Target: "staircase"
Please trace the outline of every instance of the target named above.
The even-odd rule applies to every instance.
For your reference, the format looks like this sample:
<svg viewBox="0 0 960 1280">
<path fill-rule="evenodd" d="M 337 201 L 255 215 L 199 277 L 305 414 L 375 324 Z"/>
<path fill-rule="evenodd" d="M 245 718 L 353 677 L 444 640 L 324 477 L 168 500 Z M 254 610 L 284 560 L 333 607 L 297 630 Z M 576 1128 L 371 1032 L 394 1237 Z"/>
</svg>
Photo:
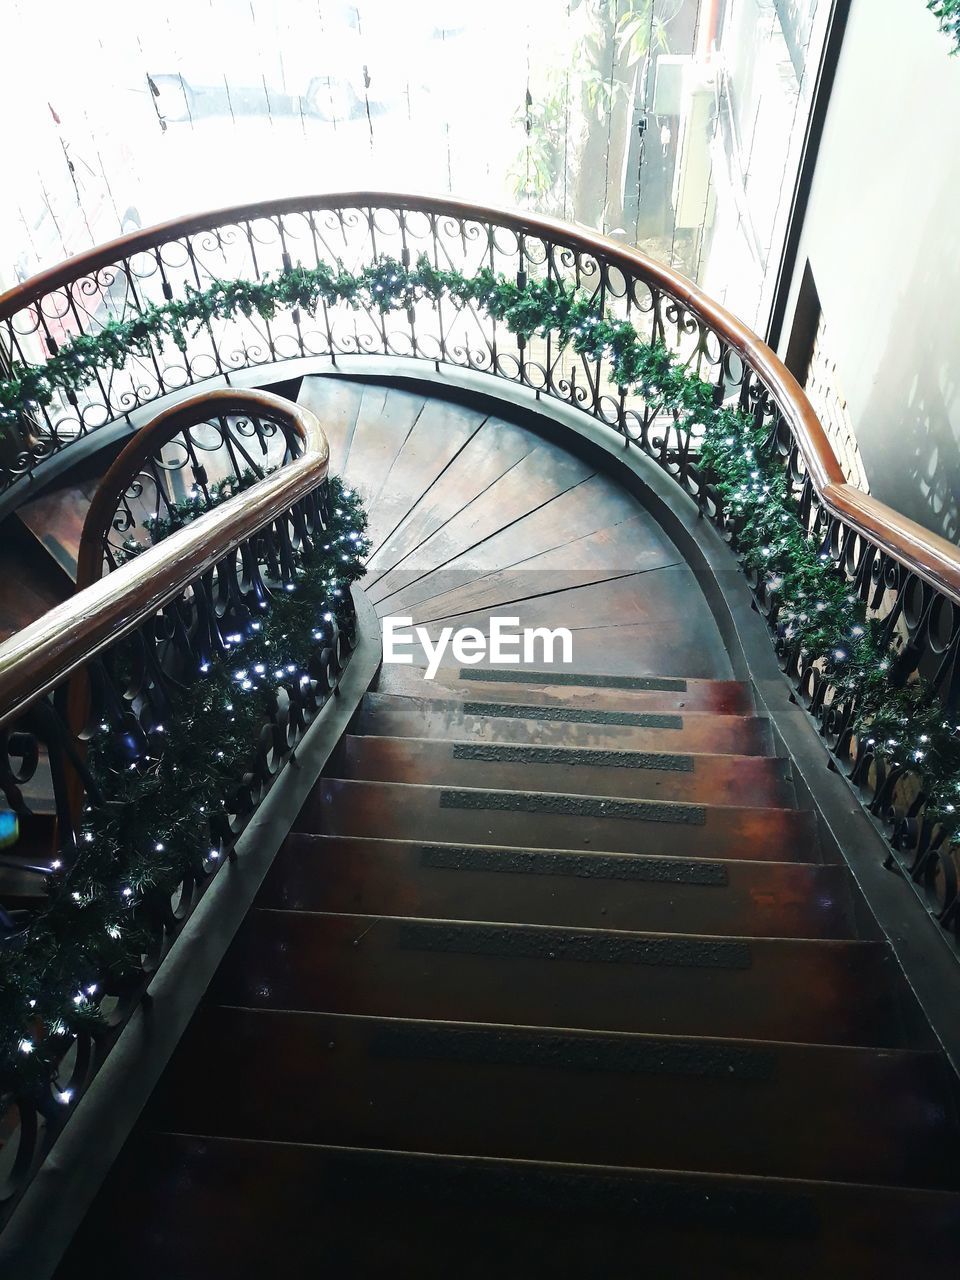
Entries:
<svg viewBox="0 0 960 1280">
<path fill-rule="evenodd" d="M 738 681 L 694 575 L 650 514 L 607 477 L 529 430 L 470 408 L 383 386 L 305 378 L 299 397 L 320 415 L 331 441 L 332 467 L 365 492 L 374 542 L 365 588 L 381 614 L 406 614 L 435 634 L 441 625 L 483 625 L 491 611 L 575 631 L 576 671 L 444 666 L 430 683 L 417 667 L 385 666 L 306 803 L 180 1045 L 56 1275 L 78 1280 L 97 1272 L 186 1280 L 325 1272 L 336 1276 L 955 1276 L 960 1217 L 957 1083 L 890 947 L 816 815 L 798 804 L 791 767 L 747 684 Z"/>
<path fill-rule="evenodd" d="M 813 815 L 796 807 L 787 761 L 773 756 L 768 726 L 753 716 L 749 689 L 730 681 L 637 680 L 635 688 L 590 674 L 563 686 L 524 673 L 445 672 L 435 686 L 392 667 L 365 701 L 328 774 L 319 781 L 61 1275 L 81 1277 L 95 1254 L 148 1275 L 255 1275 L 275 1257 L 298 1275 L 325 1264 L 355 1275 L 625 1275 L 640 1259 L 656 1274 L 769 1275 L 839 1275 L 941 1274 L 934 1242 L 960 1211 L 953 1083 L 887 946 L 870 927 L 848 872 L 820 846 Z M 644 727 L 643 720 L 677 718 L 681 728 Z M 575 723 L 552 718 L 575 709 Z"/>
</svg>

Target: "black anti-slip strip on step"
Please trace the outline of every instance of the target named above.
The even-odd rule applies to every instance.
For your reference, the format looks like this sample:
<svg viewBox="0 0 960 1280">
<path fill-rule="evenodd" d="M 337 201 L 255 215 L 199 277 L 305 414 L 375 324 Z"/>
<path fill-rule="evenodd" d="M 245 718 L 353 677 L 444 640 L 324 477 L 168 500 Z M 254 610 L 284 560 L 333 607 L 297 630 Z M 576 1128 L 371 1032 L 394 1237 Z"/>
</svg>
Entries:
<svg viewBox="0 0 960 1280">
<path fill-rule="evenodd" d="M 776 1055 L 768 1050 L 750 1046 L 725 1045 L 709 1041 L 664 1040 L 607 1036 L 580 1036 L 536 1030 L 448 1027 L 398 1023 L 378 1028 L 371 1042 L 372 1055 L 382 1058 L 551 1068 L 663 1076 L 680 1076 L 756 1082 L 772 1079 L 776 1069 Z"/>
<path fill-rule="evenodd" d="M 716 887 L 728 885 L 728 870 L 722 863 L 629 855 L 582 854 L 536 851 L 488 849 L 464 846 L 422 846 L 419 864 L 425 868 L 450 870 L 574 877 L 588 879 L 669 883 Z"/>
<path fill-rule="evenodd" d="M 707 822 L 705 806 L 650 801 L 607 799 L 574 795 L 457 789 L 442 789 L 440 796 L 440 808 L 464 810 L 514 812 L 548 814 L 594 819 L 622 819 L 635 821 L 702 826 Z"/>
<path fill-rule="evenodd" d="M 688 684 L 685 679 L 633 676 L 626 676 L 566 673 L 562 672 L 502 671 L 496 669 L 460 668 L 458 678 L 467 681 L 499 683 L 525 683 L 541 685 L 573 686 L 617 689 L 687 693 Z"/>
<path fill-rule="evenodd" d="M 561 722 L 603 724 L 659 729 L 670 729 L 683 730 L 683 719 L 680 715 L 657 713 L 638 713 L 582 709 L 557 706 L 548 706 L 486 702 L 465 702 L 463 706 L 463 714 L 471 716 L 555 721 Z"/>
<path fill-rule="evenodd" d="M 668 936 L 640 936 L 466 924 L 422 922 L 403 922 L 399 927 L 398 940 L 400 949 L 493 956 L 669 967 L 746 970 L 752 967 L 752 952 L 745 942 Z"/>
<path fill-rule="evenodd" d="M 667 753 L 568 748 L 518 744 L 470 743 L 454 743 L 453 758 L 482 761 L 492 763 L 547 764 L 651 770 L 655 771 L 692 773 L 694 769 L 693 756 Z"/>
<path fill-rule="evenodd" d="M 788 1190 L 738 1185 L 719 1179 L 635 1175 L 609 1170 L 596 1171 L 543 1167 L 524 1162 L 464 1161 L 376 1152 L 332 1151 L 326 1158 L 322 1194 L 332 1202 L 361 1194 L 369 1201 L 376 1197 L 409 1204 L 413 1194 L 418 1213 L 424 1204 L 433 1208 L 445 1204 L 492 1210 L 562 1211 L 570 1215 L 592 1213 L 624 1218 L 636 1232 L 637 1256 L 643 1256 L 643 1226 L 694 1228 L 771 1238 L 815 1237 L 820 1227 L 817 1206 L 811 1195 Z"/>
</svg>

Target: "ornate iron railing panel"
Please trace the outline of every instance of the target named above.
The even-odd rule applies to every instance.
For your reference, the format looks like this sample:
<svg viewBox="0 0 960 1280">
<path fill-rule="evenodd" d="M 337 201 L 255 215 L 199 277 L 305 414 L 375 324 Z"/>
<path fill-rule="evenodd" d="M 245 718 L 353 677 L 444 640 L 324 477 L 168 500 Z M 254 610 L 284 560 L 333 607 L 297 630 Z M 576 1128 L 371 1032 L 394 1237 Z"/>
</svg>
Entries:
<svg viewBox="0 0 960 1280">
<path fill-rule="evenodd" d="M 769 347 L 681 276 L 621 244 L 552 219 L 485 208 L 454 200 L 371 192 L 354 192 L 249 205 L 191 217 L 139 232 L 48 271 L 0 298 L 0 369 L 53 360 L 82 334 L 99 335 L 221 281 L 241 282 L 250 306 L 212 315 L 179 334 L 166 327 L 108 372 L 101 369 L 80 391 L 61 391 L 6 418 L 0 484 L 8 488 L 74 441 L 169 394 L 238 371 L 304 358 L 331 362 L 363 354 L 411 358 L 477 371 L 580 409 L 653 458 L 728 533 L 733 529 L 698 461 L 703 427 L 688 415 L 664 409 L 654 390 L 617 384 L 609 360 L 579 353 L 549 332 L 521 338 L 484 309 L 443 296 L 384 313 L 374 305 L 319 304 L 312 315 L 296 306 L 256 309 L 255 287 L 278 274 L 321 265 L 353 274 L 389 258 L 408 266 L 420 257 L 469 277 L 485 269 L 517 282 L 554 279 L 594 300 L 599 311 L 630 322 L 642 341 L 662 343 L 681 365 L 714 385 L 717 403 L 736 407 L 765 427 L 768 452 L 782 466 L 811 535 L 821 543 L 824 561 L 849 581 L 852 595 L 890 630 L 893 677 L 903 683 L 920 673 L 931 681 L 951 718 L 957 703 L 957 653 L 960 646 L 960 554 L 952 545 L 847 484 L 822 428 L 800 387 Z M 943 828 L 924 819 L 924 795 L 907 762 L 889 758 L 852 732 L 852 704 L 837 691 L 819 654 L 798 652 L 781 643 L 784 664 L 851 777 L 881 817 L 892 821 L 915 878 L 930 883 L 934 909 L 948 924 L 957 910 L 957 864 Z M 777 590 L 767 578 L 755 582 L 762 608 L 777 629 Z"/>
<path fill-rule="evenodd" d="M 303 429 L 287 402 L 266 392 L 235 391 L 191 398 L 186 405 L 168 409 L 135 434 L 102 478 L 85 519 L 78 555 L 77 584 L 82 588 L 219 503 L 302 455 L 305 445 Z"/>
<path fill-rule="evenodd" d="M 208 512 L 93 583 L 0 646 L 0 792 L 19 820 L 20 842 L 0 860 L 21 878 L 0 907 L 0 1218 L 12 1207 L 146 989 L 147 983 L 291 754 L 336 687 L 353 643 L 353 609 L 348 584 L 332 577 L 325 549 L 341 512 L 331 510 L 326 439 L 313 415 L 266 394 L 225 391 L 180 406 L 160 426 L 188 433 L 218 411 L 273 422 L 290 458 L 241 494 L 212 505 Z M 168 866 L 164 859 L 166 830 L 132 831 L 128 815 L 143 797 L 145 813 L 162 781 L 169 796 L 169 822 L 190 852 Z M 286 621 L 298 607 L 310 624 L 296 644 Z M 246 670 L 252 648 L 270 656 Z M 219 725 L 230 738 L 210 742 Z"/>
</svg>

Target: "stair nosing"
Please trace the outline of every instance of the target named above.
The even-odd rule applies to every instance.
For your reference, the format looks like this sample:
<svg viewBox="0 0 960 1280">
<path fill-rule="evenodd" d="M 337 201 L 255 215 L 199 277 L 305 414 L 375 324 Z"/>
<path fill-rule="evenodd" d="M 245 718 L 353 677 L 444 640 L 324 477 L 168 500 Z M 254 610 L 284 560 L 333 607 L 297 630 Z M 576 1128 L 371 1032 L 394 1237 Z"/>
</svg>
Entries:
<svg viewBox="0 0 960 1280">
<path fill-rule="evenodd" d="M 422 925 L 436 924 L 441 926 L 460 925 L 470 928 L 486 928 L 521 929 L 539 932 L 553 932 L 663 939 L 687 939 L 698 942 L 712 941 L 742 944 L 760 944 L 783 943 L 817 947 L 848 948 L 852 946 L 874 950 L 879 954 L 893 955 L 892 948 L 886 939 L 866 939 L 862 938 L 842 939 L 813 939 L 773 936 L 706 934 L 693 934 L 647 930 L 635 930 L 592 928 L 588 926 L 565 926 L 491 920 L 463 920 L 455 917 L 403 916 L 349 912 L 320 911 L 311 909 L 264 906 L 253 904 L 246 920 L 255 914 L 277 916 L 314 916 L 329 919 L 352 919 L 371 922 L 371 927 L 380 920 L 401 921 Z M 573 958 L 572 963 L 592 963 Z"/>
<path fill-rule="evenodd" d="M 212 1001 L 201 1006 L 197 1015 L 216 1009 L 248 1013 L 253 1015 L 333 1018 L 344 1021 L 375 1023 L 385 1022 L 416 1026 L 436 1026 L 548 1035 L 557 1034 L 587 1039 L 608 1038 L 630 1041 L 663 1041 L 717 1045 L 743 1046 L 760 1049 L 795 1049 L 815 1051 L 826 1050 L 844 1053 L 942 1061 L 942 1053 L 936 1048 L 922 1048 L 858 1045 L 860 1044 L 762 1039 L 742 1037 L 596 1029 L 549 1024 L 499 1023 L 484 1020 L 470 1021 L 390 1015 L 238 1004 L 226 1001 Z"/>
<path fill-rule="evenodd" d="M 819 1188 L 863 1191 L 891 1195 L 901 1192 L 914 1197 L 926 1197 L 954 1201 L 960 1206 L 960 1190 L 919 1187 L 910 1184 L 845 1181 L 830 1179 L 791 1178 L 685 1169 L 667 1169 L 648 1166 L 613 1165 L 526 1159 L 516 1157 L 426 1152 L 410 1149 L 379 1147 L 360 1147 L 337 1144 L 301 1142 L 291 1140 L 225 1136 L 201 1132 L 193 1133 L 175 1129 L 149 1130 L 155 1136 L 207 1142 L 241 1144 L 259 1147 L 295 1148 L 370 1156 L 411 1157 L 424 1161 L 449 1163 L 454 1161 L 495 1168 L 499 1166 L 580 1172 L 587 1176 L 602 1174 L 652 1177 L 674 1182 L 679 1179 L 711 1180 L 716 1182 L 744 1184 L 748 1187 Z"/>
<path fill-rule="evenodd" d="M 520 794 L 589 800 L 607 800 L 634 804 L 640 807 L 646 805 L 677 809 L 699 809 L 723 811 L 734 810 L 745 813 L 782 815 L 786 813 L 816 817 L 818 812 L 812 808 L 777 808 L 772 806 L 720 805 L 703 801 L 659 800 L 654 798 L 624 797 L 602 793 L 582 793 L 574 791 L 550 791 L 534 788 L 510 789 L 487 786 L 473 787 L 458 783 L 430 783 L 395 780 L 340 777 L 333 773 L 326 773 L 314 784 L 319 787 L 325 782 L 337 782 L 360 786 L 383 786 L 408 788 L 426 791 L 467 791 L 482 794 L 494 794 L 513 796 Z M 596 815 L 589 815 L 589 820 L 604 820 Z"/>
<path fill-rule="evenodd" d="M 853 874 L 846 862 L 821 863 L 811 862 L 785 862 L 768 859 L 738 859 L 706 856 L 702 854 L 652 853 L 640 853 L 625 851 L 608 851 L 600 848 L 588 850 L 565 848 L 545 848 L 523 845 L 486 844 L 474 841 L 449 841 L 392 836 L 360 835 L 291 830 L 283 843 L 303 840 L 368 841 L 384 845 L 393 843 L 414 847 L 422 846 L 487 850 L 517 851 L 569 855 L 580 857 L 597 855 L 606 858 L 656 860 L 732 865 L 739 867 L 794 867 L 816 872 L 825 868 L 838 868 L 847 879 Z"/>
</svg>

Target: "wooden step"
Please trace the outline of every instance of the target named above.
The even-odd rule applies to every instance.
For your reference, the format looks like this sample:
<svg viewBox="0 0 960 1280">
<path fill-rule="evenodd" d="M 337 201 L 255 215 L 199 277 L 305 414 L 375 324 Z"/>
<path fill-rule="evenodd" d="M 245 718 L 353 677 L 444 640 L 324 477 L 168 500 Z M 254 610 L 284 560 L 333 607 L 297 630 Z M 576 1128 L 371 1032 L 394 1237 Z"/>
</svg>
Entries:
<svg viewBox="0 0 960 1280">
<path fill-rule="evenodd" d="M 350 440 L 347 458 L 341 473 L 346 483 L 360 493 L 369 509 L 375 509 L 379 493 L 397 455 L 408 438 L 427 402 L 423 394 L 381 384 L 366 384 L 363 389 L 359 407 Z"/>
<path fill-rule="evenodd" d="M 0 642 L 25 627 L 68 598 L 73 588 L 68 576 L 15 518 L 11 517 L 0 527 Z"/>
<path fill-rule="evenodd" d="M 475 628 L 488 635 L 492 615 L 519 618 L 519 628 L 568 628 L 572 638 L 571 669 L 580 672 L 657 675 L 680 671 L 690 678 L 729 679 L 733 675 L 729 657 L 712 613 L 708 610 L 697 576 L 690 567 L 682 563 L 678 551 L 664 547 L 664 562 L 660 567 L 573 586 L 563 574 L 559 590 L 552 574 L 544 581 L 537 572 L 531 572 L 526 589 L 506 603 L 466 611 L 455 605 L 447 615 L 428 609 L 429 620 L 417 617 L 434 643 L 444 628 Z M 380 615 L 397 614 L 389 599 L 377 606 Z M 407 586 L 414 569 L 398 575 L 396 584 Z M 448 665 L 460 667 L 463 663 L 449 650 Z M 398 616 L 419 616 L 420 610 L 401 610 Z"/>
<path fill-rule="evenodd" d="M 437 920 L 387 918 L 256 909 L 249 914 L 211 987 L 211 999 L 224 1004 L 440 1020 L 459 1020 L 662 1034 L 776 1039 L 810 1043 L 927 1048 L 921 1029 L 912 1028 L 912 1000 L 888 948 L 879 942 L 717 938 Z"/>
<path fill-rule="evenodd" d="M 575 575 L 581 582 L 610 580 L 622 574 L 649 570 L 669 564 L 674 550 L 661 537 L 650 536 L 652 519 L 627 493 L 612 492 L 609 479 L 595 474 L 439 568 L 428 571 L 391 594 L 387 600 L 391 613 L 415 615 L 424 620 L 487 607 L 501 606 L 530 595 L 531 589 L 540 592 Z"/>
<path fill-rule="evenodd" d="M 495 418 L 488 418 L 470 437 L 414 505 L 371 556 L 369 574 L 364 587 L 370 593 L 380 579 L 469 506 L 537 447 L 537 438 L 519 428 Z"/>
<path fill-rule="evenodd" d="M 143 1119 L 148 1128 L 218 1136 L 634 1167 L 869 1182 L 947 1189 L 960 1187 L 955 1116 L 942 1059 L 934 1054 L 734 1041 L 659 1038 L 445 1022 L 437 1023 L 208 1006 L 195 1017 Z M 212 1092 L 195 1086 L 228 1044 L 233 1064 Z"/>
<path fill-rule="evenodd" d="M 328 442 L 330 474 L 342 475 L 364 391 L 363 383 L 320 376 L 307 376 L 302 380 L 297 403 L 314 413 L 319 419 Z"/>
<path fill-rule="evenodd" d="M 85 518 L 103 470 L 109 465 L 109 458 L 104 457 L 89 461 L 71 474 L 70 480 L 51 489 L 18 508 L 17 517 L 31 534 L 72 582 L 76 582 L 78 550 Z"/>
<path fill-rule="evenodd" d="M 593 473 L 590 466 L 566 451 L 547 443 L 537 444 L 462 507 L 405 553 L 388 572 L 370 584 L 370 598 L 375 602 L 383 600 L 410 583 L 413 577 L 427 573 L 461 556 L 534 510 L 579 485 Z"/>
<path fill-rule="evenodd" d="M 550 745 L 626 750 L 751 755 L 774 755 L 772 734 L 767 720 L 745 716 L 719 716 L 707 714 L 621 713 L 542 707 L 520 703 L 496 704 L 473 701 L 459 702 L 402 697 L 374 693 L 366 695 L 353 725 L 353 732 L 372 735 L 505 742 L 533 742 Z"/>
<path fill-rule="evenodd" d="M 773 757 L 592 750 L 574 747 L 521 744 L 347 735 L 328 771 L 332 776 L 368 780 L 560 792 L 572 794 L 737 805 L 745 801 L 762 808 L 794 808 L 796 799 L 788 760 Z"/>
<path fill-rule="evenodd" d="M 395 457 L 376 502 L 368 511 L 370 521 L 368 531 L 374 553 L 427 493 L 460 451 L 484 423 L 486 416 L 483 412 L 463 406 L 428 399 Z"/>
<path fill-rule="evenodd" d="M 715 1277 L 728 1280 L 775 1275 L 786 1280 L 842 1277 L 846 1280 L 953 1280 L 960 1241 L 960 1196 L 950 1193 L 854 1185 L 427 1155 L 151 1133 L 128 1143 L 57 1275 L 58 1280 L 87 1280 L 96 1272 L 154 1280 L 251 1280 L 266 1274 L 354 1276 L 415 1276 L 422 1280 L 603 1276 Z"/>
<path fill-rule="evenodd" d="M 441 667 L 429 682 L 423 668 L 389 663 L 381 669 L 376 692 L 435 699 L 445 698 L 476 702 L 513 703 L 615 711 L 703 712 L 721 715 L 752 715 L 755 709 L 749 685 L 735 681 L 671 678 L 643 676 L 619 677 L 564 672 L 508 671 L 496 667 L 455 668 Z"/>
<path fill-rule="evenodd" d="M 729 860 L 717 861 L 662 857 L 477 847 L 303 834 L 289 836 L 268 874 L 258 899 L 259 906 L 297 910 L 470 920 L 715 935 L 759 937 L 854 938 L 859 932 L 853 909 L 850 875 L 845 867 Z"/>
<path fill-rule="evenodd" d="M 782 809 L 759 809 L 523 791 L 491 790 L 321 778 L 302 808 L 294 828 L 314 834 L 360 836 L 548 849 L 560 848 L 596 851 L 810 862 L 822 861 L 814 813 Z"/>
</svg>

